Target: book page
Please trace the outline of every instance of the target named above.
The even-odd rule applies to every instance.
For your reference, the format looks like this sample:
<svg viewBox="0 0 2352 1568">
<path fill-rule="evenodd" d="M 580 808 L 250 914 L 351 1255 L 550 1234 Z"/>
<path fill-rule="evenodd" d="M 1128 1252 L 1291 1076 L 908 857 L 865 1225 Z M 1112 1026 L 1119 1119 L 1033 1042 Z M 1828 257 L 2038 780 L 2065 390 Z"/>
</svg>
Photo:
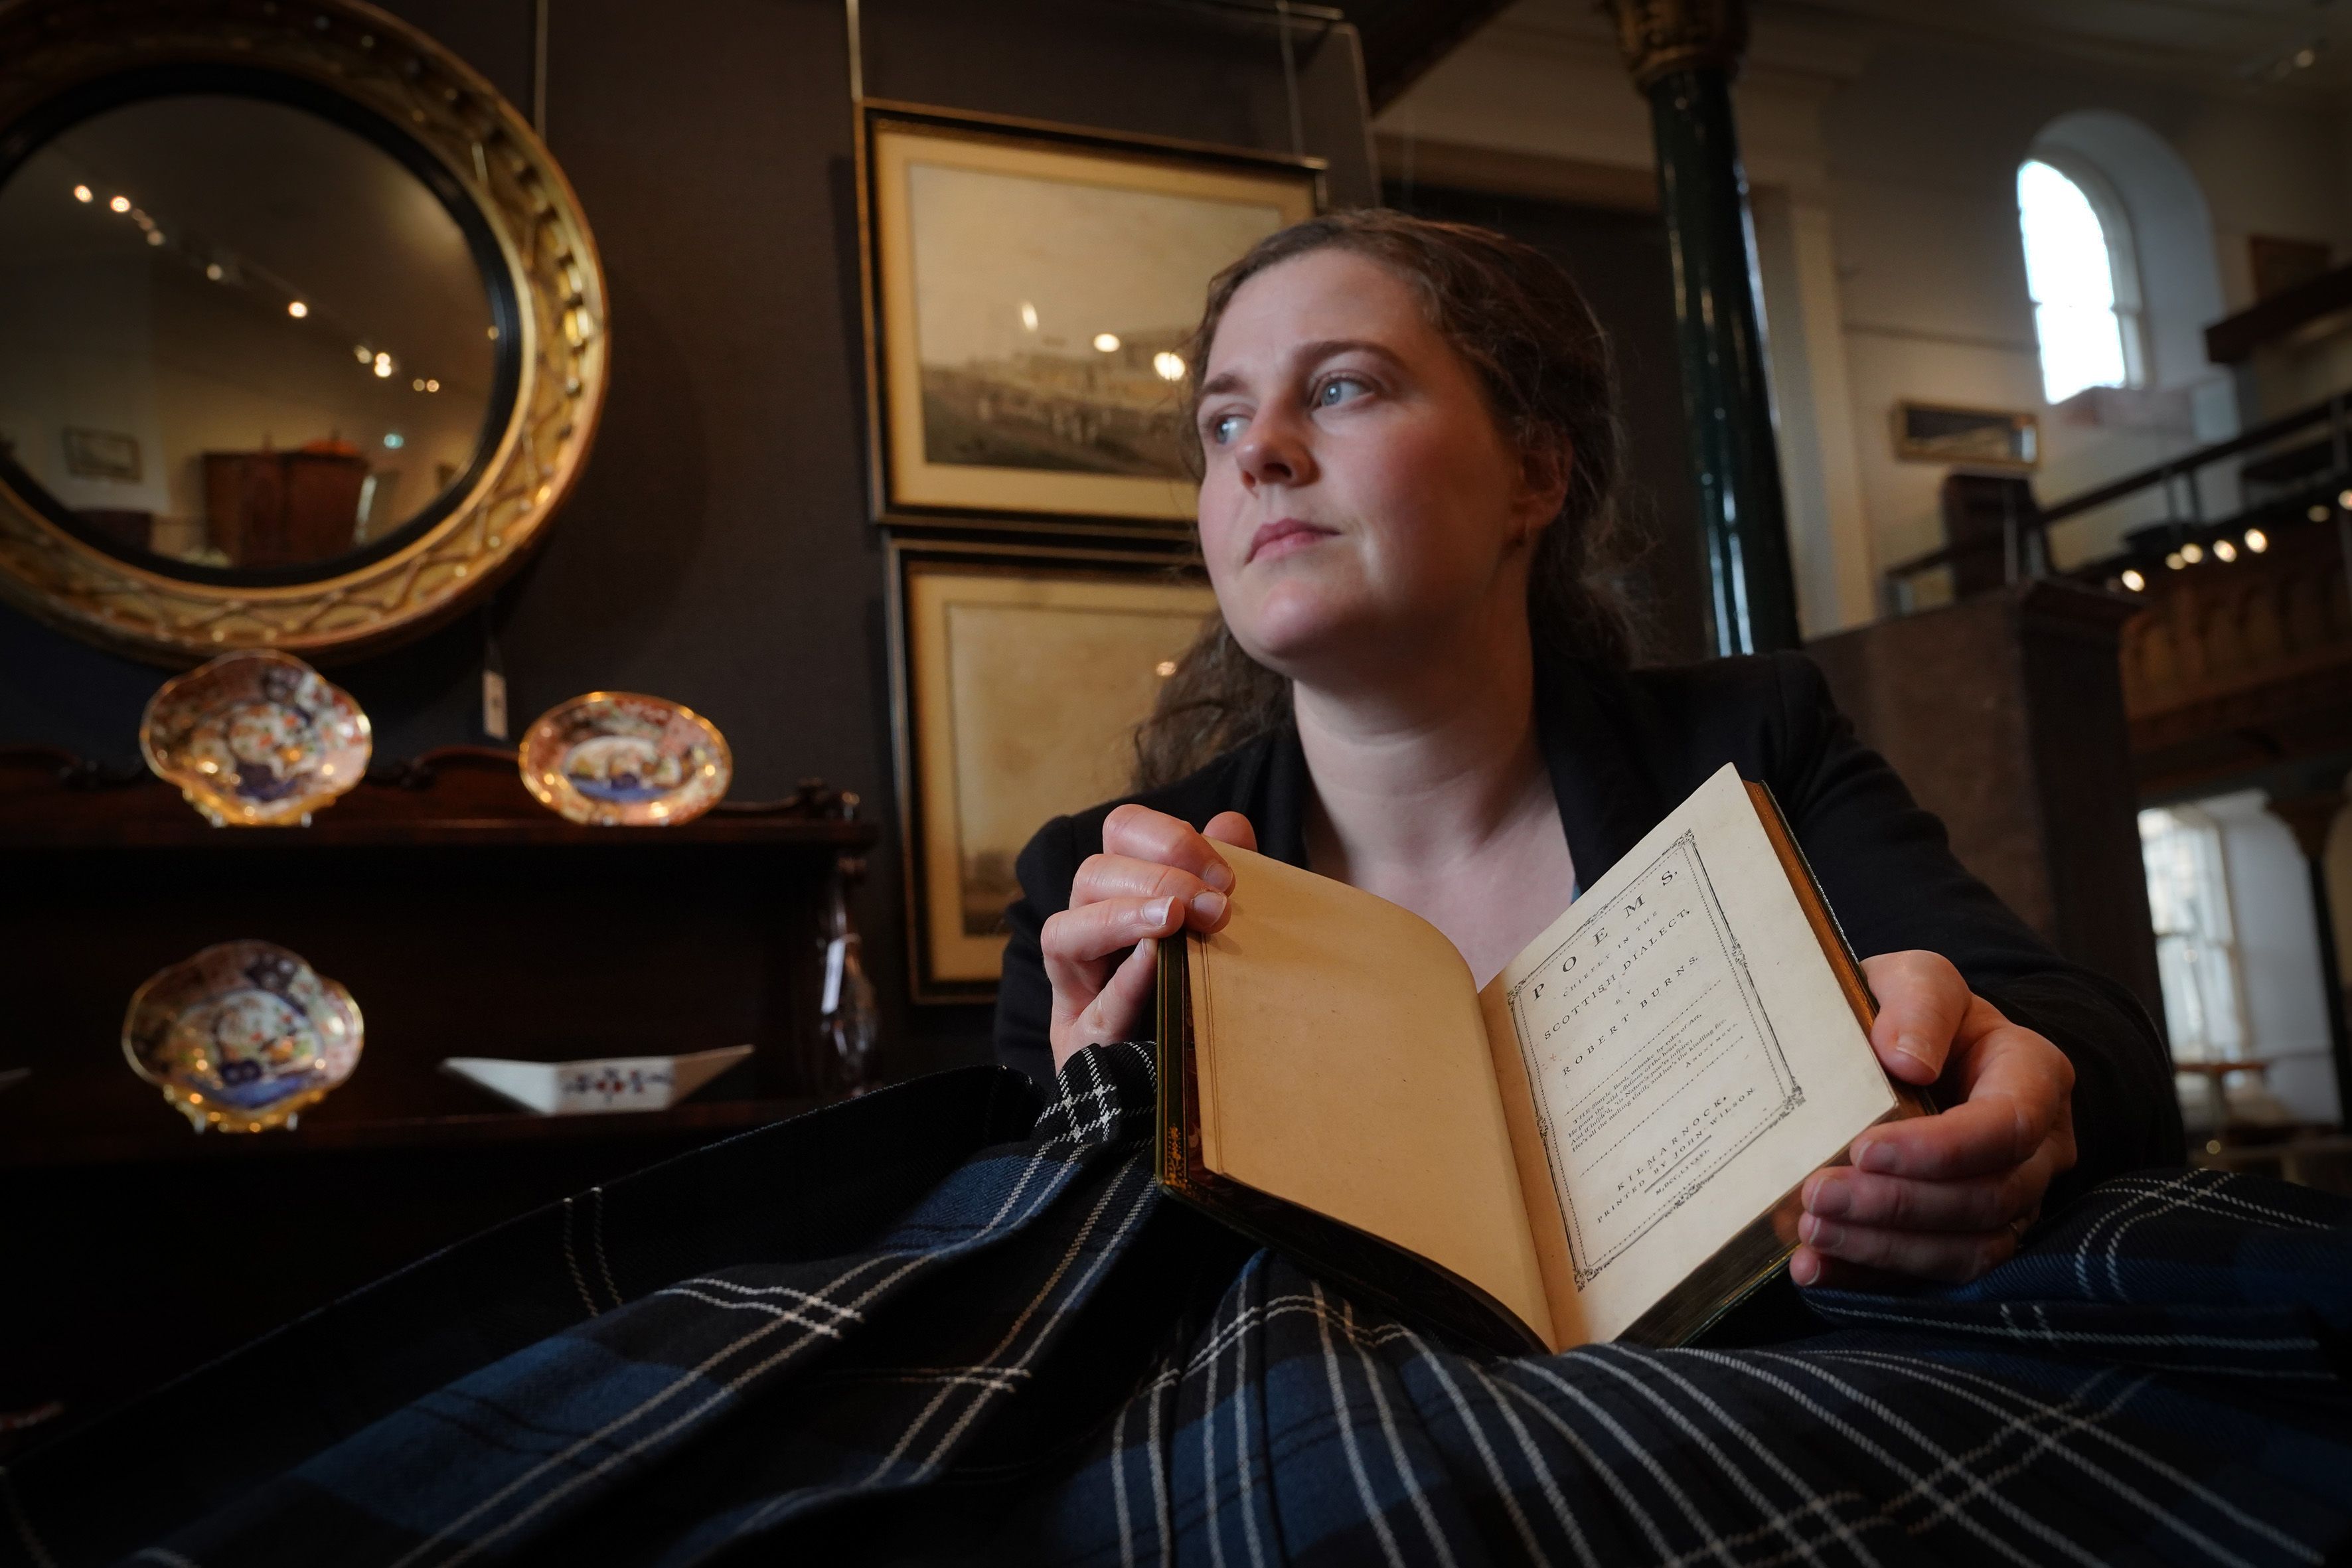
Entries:
<svg viewBox="0 0 2352 1568">
<path fill-rule="evenodd" d="M 1484 996 L 1504 1093 L 1520 1136 L 1523 1183 L 1548 1189 L 1529 1203 L 1557 1318 L 1591 1341 L 1612 1338 L 1895 1101 L 1882 1068 L 1735 771 L 1726 765 L 1594 885 L 1491 984 Z"/>
<path fill-rule="evenodd" d="M 1220 847 L 1237 876 L 1230 923 L 1213 936 L 1188 938 L 1202 1163 L 1219 1174 L 1364 1230 L 1439 1264 L 1480 1288 L 1542 1336 L 1550 1319 L 1473 978 L 1451 940 L 1414 914 L 1375 895 L 1244 850 Z"/>
</svg>

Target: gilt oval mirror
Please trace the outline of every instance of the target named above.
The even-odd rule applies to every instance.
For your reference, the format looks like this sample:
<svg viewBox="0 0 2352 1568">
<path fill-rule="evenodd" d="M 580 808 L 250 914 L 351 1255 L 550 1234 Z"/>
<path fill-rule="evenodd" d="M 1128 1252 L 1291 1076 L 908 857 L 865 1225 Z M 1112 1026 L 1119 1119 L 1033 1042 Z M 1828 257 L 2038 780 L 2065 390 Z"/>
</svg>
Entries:
<svg viewBox="0 0 2352 1568">
<path fill-rule="evenodd" d="M 430 626 L 491 584 L 535 542 L 583 460 L 603 388 L 602 281 L 583 220 L 544 148 L 498 94 L 431 42 L 361 6 L 240 5 L 231 0 L 44 0 L 0 7 L 0 57 L 32 67 L 0 79 L 0 587 L 37 615 L 138 654 L 178 661 L 253 645 L 331 656 L 374 647 Z"/>
</svg>

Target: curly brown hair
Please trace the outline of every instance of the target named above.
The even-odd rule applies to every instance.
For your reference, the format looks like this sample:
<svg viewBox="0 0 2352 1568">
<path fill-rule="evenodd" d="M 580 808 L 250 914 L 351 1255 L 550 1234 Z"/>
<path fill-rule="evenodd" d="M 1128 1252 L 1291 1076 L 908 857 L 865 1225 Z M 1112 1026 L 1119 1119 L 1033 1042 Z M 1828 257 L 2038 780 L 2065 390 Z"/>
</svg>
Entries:
<svg viewBox="0 0 2352 1568">
<path fill-rule="evenodd" d="M 1635 643 L 1632 616 L 1615 580 L 1621 536 L 1615 504 L 1622 452 L 1609 343 L 1587 300 L 1564 268 L 1529 247 L 1485 228 L 1370 207 L 1327 214 L 1272 234 L 1211 281 L 1202 319 L 1183 354 L 1192 380 L 1187 413 L 1197 410 L 1199 376 L 1227 307 L 1244 282 L 1279 263 L 1327 247 L 1346 250 L 1383 265 L 1414 289 L 1433 325 L 1471 367 L 1503 432 L 1524 452 L 1549 447 L 1572 455 L 1567 493 L 1559 513 L 1539 537 L 1530 566 L 1528 603 L 1532 635 L 1549 651 L 1619 668 L 1631 662 Z M 1248 657 L 1219 616 L 1213 615 L 1160 691 L 1153 713 L 1136 731 L 1134 788 L 1145 791 L 1182 777 L 1222 752 L 1276 728 L 1290 716 L 1289 681 Z"/>
</svg>

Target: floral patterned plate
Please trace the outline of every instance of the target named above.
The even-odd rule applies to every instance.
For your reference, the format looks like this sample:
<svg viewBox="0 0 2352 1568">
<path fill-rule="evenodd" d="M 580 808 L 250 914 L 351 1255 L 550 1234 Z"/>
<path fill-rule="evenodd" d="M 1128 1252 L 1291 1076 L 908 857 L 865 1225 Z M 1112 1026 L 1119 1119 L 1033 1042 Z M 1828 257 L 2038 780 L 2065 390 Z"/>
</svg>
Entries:
<svg viewBox="0 0 2352 1568">
<path fill-rule="evenodd" d="M 698 817 L 724 797 L 731 779 L 731 752 L 717 728 L 684 706 L 639 694 L 601 691 L 585 694 L 551 709 L 530 726 L 518 750 L 522 782 L 536 798 L 569 820 L 593 826 L 673 826 Z"/>
<path fill-rule="evenodd" d="M 279 826 L 302 823 L 361 781 L 373 751 L 370 721 L 352 699 L 299 659 L 271 650 L 231 653 L 165 683 L 149 702 L 139 733 L 142 752 L 153 772 L 181 787 L 186 799 L 217 826 Z"/>
<path fill-rule="evenodd" d="M 122 1041 L 125 1056 L 140 1076 L 162 1087 L 164 1098 L 197 1128 L 243 1132 L 293 1126 L 299 1112 L 347 1079 L 357 1067 L 364 1030 L 358 1007 L 343 985 L 317 974 L 300 956 L 268 942 L 247 940 L 212 946 L 154 974 L 134 994 L 126 1015 Z"/>
</svg>

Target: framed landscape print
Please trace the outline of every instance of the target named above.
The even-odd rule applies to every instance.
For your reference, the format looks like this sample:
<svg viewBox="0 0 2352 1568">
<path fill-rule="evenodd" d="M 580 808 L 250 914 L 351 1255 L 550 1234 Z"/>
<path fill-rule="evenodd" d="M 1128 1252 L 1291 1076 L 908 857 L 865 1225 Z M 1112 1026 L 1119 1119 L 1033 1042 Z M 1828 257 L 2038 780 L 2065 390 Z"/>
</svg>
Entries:
<svg viewBox="0 0 2352 1568">
<path fill-rule="evenodd" d="M 958 514 L 1102 520 L 1171 529 L 1191 522 L 1195 500 L 1182 438 L 1186 337 L 1198 320 L 1210 278 L 1262 237 L 1318 210 L 1319 163 L 1150 143 L 869 105 L 864 123 L 868 337 L 877 508 L 883 520 L 940 521 Z"/>
<path fill-rule="evenodd" d="M 893 684 L 897 706 L 898 794 L 907 856 L 912 983 L 917 1001 L 974 1001 L 992 995 L 1004 946 L 1003 909 L 1018 894 L 1013 861 L 1045 821 L 1125 793 L 1130 785 L 1134 731 L 1215 604 L 1204 576 L 1167 558 L 1039 546 L 895 542 L 890 546 Z"/>
<path fill-rule="evenodd" d="M 2039 466 L 2039 421 L 2032 413 L 1927 405 L 1906 400 L 1896 403 L 1894 413 L 1895 445 L 1897 457 L 1903 460 L 1965 464 L 2023 471 Z"/>
</svg>

